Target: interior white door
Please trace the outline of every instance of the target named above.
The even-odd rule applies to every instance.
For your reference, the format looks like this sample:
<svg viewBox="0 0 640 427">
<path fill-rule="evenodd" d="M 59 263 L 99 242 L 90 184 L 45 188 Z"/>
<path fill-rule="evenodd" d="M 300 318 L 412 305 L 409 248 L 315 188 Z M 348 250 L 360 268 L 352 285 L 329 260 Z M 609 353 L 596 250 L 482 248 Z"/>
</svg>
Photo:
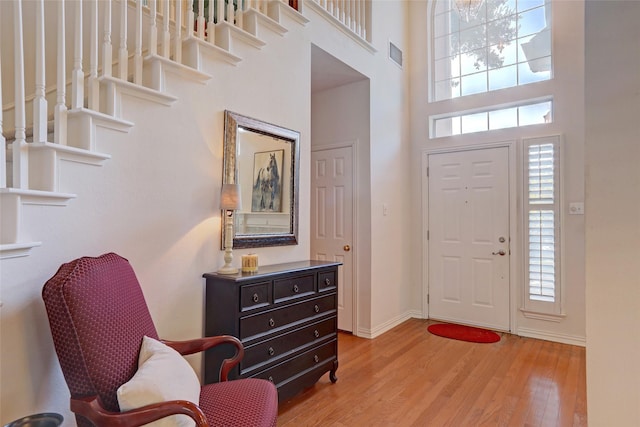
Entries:
<svg viewBox="0 0 640 427">
<path fill-rule="evenodd" d="M 311 251 L 313 259 L 338 261 L 344 263 L 338 270 L 338 329 L 345 331 L 353 332 L 353 248 L 353 187 L 352 146 L 312 151 L 311 204 Z"/>
<path fill-rule="evenodd" d="M 499 147 L 428 155 L 428 172 L 429 288 L 429 316 L 432 318 L 508 331 L 510 326 L 509 306 L 510 298 L 509 271 L 509 160 L 507 147 Z"/>
</svg>

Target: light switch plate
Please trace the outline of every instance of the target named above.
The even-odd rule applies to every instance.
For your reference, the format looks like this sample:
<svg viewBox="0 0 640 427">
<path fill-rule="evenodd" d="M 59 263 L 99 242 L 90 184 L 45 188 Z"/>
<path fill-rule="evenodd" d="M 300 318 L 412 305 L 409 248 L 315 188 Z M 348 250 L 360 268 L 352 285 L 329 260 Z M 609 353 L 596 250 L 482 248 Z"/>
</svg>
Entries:
<svg viewBox="0 0 640 427">
<path fill-rule="evenodd" d="M 574 215 L 583 215 L 584 213 L 584 203 L 582 202 L 576 202 L 574 203 L 570 203 L 569 206 L 569 214 Z"/>
</svg>

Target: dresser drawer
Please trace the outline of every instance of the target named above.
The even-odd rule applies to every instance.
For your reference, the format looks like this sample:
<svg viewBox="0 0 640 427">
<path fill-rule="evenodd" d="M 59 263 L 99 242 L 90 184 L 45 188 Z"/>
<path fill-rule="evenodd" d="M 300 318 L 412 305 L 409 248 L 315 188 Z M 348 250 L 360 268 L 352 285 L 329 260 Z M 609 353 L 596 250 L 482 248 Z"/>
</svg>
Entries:
<svg viewBox="0 0 640 427">
<path fill-rule="evenodd" d="M 311 370 L 315 367 L 337 359 L 337 340 L 333 340 L 320 346 L 307 351 L 291 359 L 256 374 L 251 377 L 266 379 L 272 382 L 277 386 L 287 382 L 292 376 Z"/>
<path fill-rule="evenodd" d="M 326 272 L 322 272 L 318 274 L 318 291 L 325 291 L 332 290 L 336 288 L 337 280 L 337 270 L 333 270 Z"/>
<path fill-rule="evenodd" d="M 337 317 L 333 317 L 301 328 L 245 348 L 245 354 L 240 366 L 240 371 L 241 375 L 254 371 L 261 365 L 263 366 L 281 358 L 292 352 L 311 345 L 330 336 L 336 336 L 337 321 Z"/>
<path fill-rule="evenodd" d="M 274 280 L 274 303 L 276 303 L 292 299 L 304 297 L 314 293 L 315 292 L 314 281 L 314 275 L 305 275 L 292 278 Z"/>
<path fill-rule="evenodd" d="M 261 313 L 244 317 L 240 319 L 239 336 L 240 340 L 246 340 L 252 337 L 281 330 L 294 324 L 294 323 L 324 315 L 336 310 L 336 300 L 335 295 L 328 295 L 328 296 L 300 302 L 276 309 Z"/>
<path fill-rule="evenodd" d="M 261 307 L 269 306 L 270 294 L 269 296 L 270 286 L 270 282 L 263 282 L 259 283 L 240 286 L 240 310 L 245 311 Z"/>
</svg>

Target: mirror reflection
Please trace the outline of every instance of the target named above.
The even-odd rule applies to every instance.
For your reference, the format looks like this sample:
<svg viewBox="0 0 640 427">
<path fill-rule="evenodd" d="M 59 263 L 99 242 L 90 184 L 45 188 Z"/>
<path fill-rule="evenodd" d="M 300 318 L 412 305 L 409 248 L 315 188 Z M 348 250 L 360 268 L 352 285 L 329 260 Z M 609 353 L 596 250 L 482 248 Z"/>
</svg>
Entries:
<svg viewBox="0 0 640 427">
<path fill-rule="evenodd" d="M 299 133 L 294 131 L 234 113 L 225 110 L 224 173 L 223 183 L 239 183 L 241 188 L 242 209 L 236 211 L 234 215 L 234 225 L 233 248 L 245 248 L 297 244 L 297 199 L 299 148 Z"/>
</svg>

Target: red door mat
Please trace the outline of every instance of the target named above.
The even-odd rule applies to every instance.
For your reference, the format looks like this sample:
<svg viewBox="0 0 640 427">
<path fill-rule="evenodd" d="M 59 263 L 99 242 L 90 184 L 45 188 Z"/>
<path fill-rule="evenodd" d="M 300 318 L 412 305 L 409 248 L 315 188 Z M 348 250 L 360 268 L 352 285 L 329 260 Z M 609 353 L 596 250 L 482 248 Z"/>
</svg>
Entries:
<svg viewBox="0 0 640 427">
<path fill-rule="evenodd" d="M 480 328 L 454 324 L 439 323 L 441 324 L 433 324 L 428 326 L 428 331 L 433 334 L 439 336 L 464 341 L 478 343 L 492 343 L 500 341 L 500 336 L 496 333 L 492 331 Z"/>
</svg>

